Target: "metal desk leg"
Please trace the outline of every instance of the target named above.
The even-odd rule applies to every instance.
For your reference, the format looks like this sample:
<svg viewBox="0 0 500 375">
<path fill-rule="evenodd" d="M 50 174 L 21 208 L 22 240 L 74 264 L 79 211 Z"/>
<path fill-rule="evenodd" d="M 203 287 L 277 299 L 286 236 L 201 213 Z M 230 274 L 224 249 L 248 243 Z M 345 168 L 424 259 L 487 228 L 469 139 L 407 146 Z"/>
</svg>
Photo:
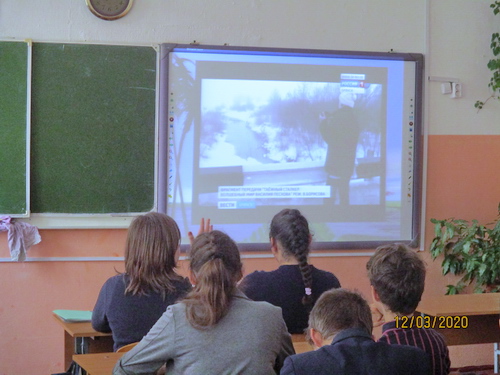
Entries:
<svg viewBox="0 0 500 375">
<path fill-rule="evenodd" d="M 499 343 L 494 343 L 494 372 L 495 374 L 499 373 L 499 358 L 500 354 Z"/>
<path fill-rule="evenodd" d="M 88 338 L 86 337 L 75 337 L 75 354 L 87 354 L 89 351 L 88 346 L 89 348 Z M 76 374 L 83 375 L 87 375 L 86 371 L 83 369 L 77 364 L 75 364 L 76 366 Z"/>
</svg>

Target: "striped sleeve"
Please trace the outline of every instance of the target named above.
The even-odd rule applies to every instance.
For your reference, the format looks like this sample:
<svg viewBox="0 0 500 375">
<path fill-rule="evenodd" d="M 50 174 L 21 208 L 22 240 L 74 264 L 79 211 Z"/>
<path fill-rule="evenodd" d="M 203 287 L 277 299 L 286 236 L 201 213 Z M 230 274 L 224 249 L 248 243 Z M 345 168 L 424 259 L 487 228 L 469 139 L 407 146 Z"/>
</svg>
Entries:
<svg viewBox="0 0 500 375">
<path fill-rule="evenodd" d="M 405 345 L 419 347 L 430 355 L 432 360 L 432 364 L 434 371 L 434 375 L 449 375 L 451 365 L 449 357 L 449 352 L 444 337 L 439 333 L 432 329 L 419 328 L 405 329 L 389 328 L 383 332 L 382 337 L 377 341 L 397 345 Z"/>
</svg>

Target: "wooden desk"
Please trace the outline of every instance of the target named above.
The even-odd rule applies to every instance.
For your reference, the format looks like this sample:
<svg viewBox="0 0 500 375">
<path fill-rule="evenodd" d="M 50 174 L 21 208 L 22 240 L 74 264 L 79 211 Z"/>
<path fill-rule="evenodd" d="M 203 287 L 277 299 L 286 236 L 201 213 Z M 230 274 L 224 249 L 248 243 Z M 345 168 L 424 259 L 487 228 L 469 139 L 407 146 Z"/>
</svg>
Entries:
<svg viewBox="0 0 500 375">
<path fill-rule="evenodd" d="M 111 333 L 103 333 L 95 331 L 92 327 L 90 322 L 69 323 L 64 321 L 57 315 L 53 314 L 54 318 L 64 329 L 64 369 L 66 370 L 71 363 L 73 354 L 97 353 L 102 352 L 113 352 L 113 342 Z"/>
<path fill-rule="evenodd" d="M 82 369 L 86 371 L 88 375 L 111 375 L 114 367 L 117 362 L 126 352 L 106 352 L 104 353 L 80 354 L 73 355 L 72 358 Z M 296 353 L 301 353 L 314 350 L 304 338 L 301 339 L 293 336 L 293 345 Z"/>
<path fill-rule="evenodd" d="M 445 336 L 448 345 L 461 345 L 483 343 L 500 343 L 499 313 L 500 315 L 500 293 L 486 293 L 484 294 L 468 294 L 441 296 L 422 300 L 417 308 L 417 312 L 427 315 L 438 317 L 449 316 L 468 316 L 468 328 L 434 328 Z"/>
<path fill-rule="evenodd" d="M 307 342 L 305 341 L 303 342 L 293 342 L 293 346 L 296 354 L 312 351 L 315 349 Z"/>
<path fill-rule="evenodd" d="M 304 334 L 292 334 L 292 342 L 294 349 L 297 354 L 306 352 L 314 350 L 314 349 L 308 342 Z"/>
<path fill-rule="evenodd" d="M 88 375 L 111 375 L 114 367 L 117 362 L 125 353 L 106 352 L 104 353 L 82 354 L 73 355 L 73 359 L 82 369 L 86 371 Z"/>
</svg>

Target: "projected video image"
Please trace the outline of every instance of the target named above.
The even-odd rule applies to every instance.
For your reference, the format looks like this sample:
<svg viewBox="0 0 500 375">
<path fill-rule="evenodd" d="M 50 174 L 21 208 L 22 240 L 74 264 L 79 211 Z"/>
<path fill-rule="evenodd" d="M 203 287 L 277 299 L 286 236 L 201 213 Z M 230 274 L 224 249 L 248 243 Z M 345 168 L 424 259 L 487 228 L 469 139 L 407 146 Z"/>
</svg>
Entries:
<svg viewBox="0 0 500 375">
<path fill-rule="evenodd" d="M 199 168 L 201 177 L 197 186 L 199 208 L 214 206 L 220 209 L 253 209 L 260 206 L 340 205 L 345 208 L 350 205 L 381 205 L 380 182 L 382 177 L 381 158 L 381 140 L 383 126 L 381 122 L 382 94 L 382 84 L 364 84 L 365 75 L 358 75 L 358 81 L 354 81 L 351 74 L 350 85 L 346 87 L 344 82 L 313 82 L 202 79 Z"/>
</svg>

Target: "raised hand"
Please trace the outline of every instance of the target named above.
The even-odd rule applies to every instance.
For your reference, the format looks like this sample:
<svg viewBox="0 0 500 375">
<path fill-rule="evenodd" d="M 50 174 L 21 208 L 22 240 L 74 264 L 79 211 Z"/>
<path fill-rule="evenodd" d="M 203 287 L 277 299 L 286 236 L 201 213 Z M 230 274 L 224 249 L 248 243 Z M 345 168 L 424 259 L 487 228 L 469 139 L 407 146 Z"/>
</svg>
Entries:
<svg viewBox="0 0 500 375">
<path fill-rule="evenodd" d="M 208 218 L 205 223 L 205 218 L 202 218 L 200 222 L 200 227 L 197 235 L 199 235 L 203 233 L 207 233 L 212 231 L 213 229 L 213 224 L 212 226 L 209 218 Z M 189 232 L 188 233 L 188 237 L 190 241 L 191 245 L 193 244 L 195 237 L 191 231 Z"/>
</svg>

